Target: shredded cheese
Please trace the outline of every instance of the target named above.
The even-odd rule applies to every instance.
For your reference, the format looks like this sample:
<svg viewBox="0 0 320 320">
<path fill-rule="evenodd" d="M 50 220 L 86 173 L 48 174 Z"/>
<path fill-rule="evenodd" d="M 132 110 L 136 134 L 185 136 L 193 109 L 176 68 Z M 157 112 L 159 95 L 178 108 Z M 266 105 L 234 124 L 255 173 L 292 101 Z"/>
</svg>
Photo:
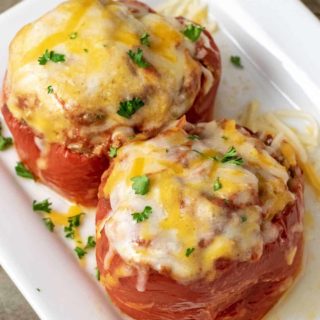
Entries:
<svg viewBox="0 0 320 320">
<path fill-rule="evenodd" d="M 293 148 L 298 157 L 299 163 L 303 170 L 305 175 L 319 197 L 320 195 L 320 176 L 319 172 L 320 167 L 314 160 L 318 158 L 319 140 L 319 128 L 318 124 L 314 118 L 308 114 L 304 112 L 296 110 L 282 110 L 271 112 L 261 113 L 258 101 L 253 101 L 246 109 L 241 118 L 240 123 L 245 126 L 254 131 L 263 131 L 271 133 L 274 137 L 273 145 L 280 144 L 285 139 Z M 290 159 L 290 153 L 289 151 L 285 158 Z"/>
<path fill-rule="evenodd" d="M 185 1 L 177 0 L 170 0 L 162 4 L 158 7 L 158 11 L 168 16 L 175 16 L 173 17 L 181 16 L 185 17 L 201 25 L 205 26 L 208 31 L 212 33 L 216 32 L 218 30 L 218 26 L 216 22 L 209 16 L 208 9 L 208 5 L 203 3 L 203 1 L 199 0 L 183 0 Z"/>
<path fill-rule="evenodd" d="M 79 135 L 96 146 L 105 144 L 105 132 L 112 132 L 115 127 L 120 126 L 140 127 L 141 132 L 160 128 L 165 124 L 182 116 L 192 105 L 200 89 L 203 68 L 195 56 L 196 46 L 182 34 L 184 23 L 159 14 L 151 13 L 138 6 L 138 10 L 130 10 L 130 4 L 112 1 L 108 1 L 102 6 L 98 0 L 68 0 L 36 21 L 22 28 L 11 43 L 6 86 L 8 94 L 5 102 L 12 114 L 18 119 L 22 119 L 37 133 L 43 137 L 45 143 L 67 143 L 71 149 L 80 149 L 84 147 L 79 141 Z M 135 97 L 141 99 L 144 104 L 136 113 L 128 118 L 118 114 L 121 102 L 129 101 Z M 130 50 L 136 54 L 138 49 L 142 50 L 144 58 L 151 67 L 139 68 L 128 56 Z M 38 59 L 48 53 L 53 51 L 64 56 L 65 61 L 57 63 L 49 62 L 44 65 L 40 64 Z M 150 37 L 150 46 L 142 45 L 140 38 L 146 32 Z M 78 37 L 71 39 L 69 35 L 76 32 Z M 50 86 L 54 92 L 47 93 Z"/>
<path fill-rule="evenodd" d="M 252 255 L 257 256 L 261 255 L 264 241 L 261 230 L 269 229 L 273 217 L 284 209 L 294 198 L 287 185 L 289 177 L 287 169 L 271 156 L 269 148 L 261 146 L 261 141 L 254 137 L 249 137 L 246 131 L 238 128 L 233 120 L 200 124 L 195 127 L 199 139 L 189 139 L 189 135 L 183 128 L 173 127 L 166 129 L 154 138 L 143 142 L 134 142 L 123 147 L 114 162 L 112 169 L 103 189 L 104 195 L 110 202 L 111 210 L 107 218 L 103 221 L 104 229 L 99 224 L 99 232 L 104 232 L 114 252 L 120 255 L 124 261 L 135 268 L 147 266 L 159 272 L 165 270 L 169 271 L 173 279 L 184 283 L 201 278 L 213 278 L 215 274 L 214 262 L 221 257 L 245 261 L 250 260 Z M 150 190 L 144 195 L 136 194 L 132 186 L 132 178 L 146 174 L 150 181 Z M 141 214 L 148 205 L 153 211 L 138 221 L 133 216 Z M 105 257 L 105 269 L 109 270 L 110 252 Z M 139 278 L 138 289 L 143 290 L 144 282 Z M 214 182 L 218 180 L 221 184 L 215 191 Z M 233 209 L 230 217 L 229 204 Z M 290 147 L 285 147 L 286 151 L 290 153 Z M 231 152 L 233 148 L 237 155 Z"/>
</svg>

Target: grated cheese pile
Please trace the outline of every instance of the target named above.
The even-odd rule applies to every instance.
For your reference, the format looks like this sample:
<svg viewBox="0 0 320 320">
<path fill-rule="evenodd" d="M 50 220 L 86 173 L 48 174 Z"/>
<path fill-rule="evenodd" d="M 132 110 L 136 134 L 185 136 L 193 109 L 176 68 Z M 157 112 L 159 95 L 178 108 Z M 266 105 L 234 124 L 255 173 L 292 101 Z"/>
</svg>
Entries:
<svg viewBox="0 0 320 320">
<path fill-rule="evenodd" d="M 320 166 L 318 161 L 319 157 L 319 143 L 319 128 L 315 119 L 310 115 L 304 112 L 296 110 L 281 110 L 264 113 L 260 112 L 258 102 L 254 101 L 248 106 L 240 120 L 240 123 L 253 131 L 263 131 L 272 134 L 275 138 L 273 143 L 280 143 L 284 139 L 290 143 L 295 150 L 299 159 L 300 165 L 303 169 L 307 179 L 318 195 L 320 195 Z"/>
</svg>

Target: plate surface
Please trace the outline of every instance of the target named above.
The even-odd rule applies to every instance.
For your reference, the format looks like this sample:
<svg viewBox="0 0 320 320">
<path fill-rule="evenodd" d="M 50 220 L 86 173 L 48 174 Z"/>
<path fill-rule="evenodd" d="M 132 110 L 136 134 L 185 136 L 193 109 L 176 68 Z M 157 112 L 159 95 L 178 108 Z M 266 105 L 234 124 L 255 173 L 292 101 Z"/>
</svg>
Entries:
<svg viewBox="0 0 320 320">
<path fill-rule="evenodd" d="M 207 0 L 210 12 L 219 23 L 219 31 L 214 35 L 221 50 L 223 62 L 223 77 L 218 96 L 216 110 L 216 117 L 238 117 L 250 101 L 258 99 L 263 110 L 280 109 L 301 109 L 311 114 L 320 122 L 320 65 L 318 60 L 320 55 L 320 25 L 314 16 L 297 0 L 278 1 L 274 0 L 223 0 Z M 32 199 L 41 200 L 49 197 L 57 210 L 65 210 L 70 204 L 47 188 L 38 184 L 17 178 L 14 173 L 14 166 L 18 159 L 14 149 L 0 154 L 0 262 L 39 315 L 41 319 L 113 320 L 122 319 L 113 309 L 94 277 L 95 264 L 92 252 L 85 269 L 81 267 L 73 253 L 71 243 L 66 241 L 59 233 L 53 234 L 43 227 L 42 221 L 32 210 Z M 287 294 L 267 317 L 268 320 L 320 320 L 320 256 L 318 248 L 320 244 L 320 205 L 311 188 L 307 186 L 306 191 L 307 212 L 306 231 L 306 262 L 304 270 L 295 287 Z M 26 0 L 0 16 L 1 41 L 0 46 L 0 80 L 5 75 L 8 47 L 10 41 L 21 27 L 55 6 L 60 0 Z M 81 230 L 83 237 L 94 233 L 94 212 L 87 212 L 84 228 Z M 241 55 L 245 68 L 241 70 L 236 69 L 228 62 L 231 55 Z M 155 7 L 161 0 L 147 1 Z"/>
</svg>

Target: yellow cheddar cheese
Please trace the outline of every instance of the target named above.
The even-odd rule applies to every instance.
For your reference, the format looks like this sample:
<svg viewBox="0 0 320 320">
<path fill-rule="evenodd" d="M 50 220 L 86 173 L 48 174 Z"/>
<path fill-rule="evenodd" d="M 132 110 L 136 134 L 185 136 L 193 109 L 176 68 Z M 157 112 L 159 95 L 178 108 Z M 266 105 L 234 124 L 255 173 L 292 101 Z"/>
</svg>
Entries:
<svg viewBox="0 0 320 320">
<path fill-rule="evenodd" d="M 105 143 L 105 134 L 120 126 L 139 127 L 140 132 L 158 129 L 186 113 L 193 104 L 200 89 L 203 66 L 195 57 L 195 45 L 180 33 L 184 26 L 178 20 L 170 19 L 158 14 L 149 12 L 143 7 L 137 10 L 131 10 L 129 4 L 106 0 L 104 5 L 98 0 L 68 0 L 36 21 L 27 25 L 19 32 L 11 43 L 6 84 L 7 106 L 16 118 L 24 121 L 40 136 L 48 143 L 54 142 L 72 145 L 72 149 L 82 149 L 81 141 L 86 141 L 96 146 Z M 118 114 L 122 102 L 129 101 L 137 97 L 145 104 L 128 118 Z M 142 49 L 143 59 L 149 64 L 148 68 L 139 67 L 130 57 L 129 52 L 136 53 Z M 50 52 L 63 55 L 63 61 L 55 62 L 49 59 L 43 65 L 37 60 Z M 144 45 L 140 39 L 144 34 L 148 34 L 150 45 Z"/>
<path fill-rule="evenodd" d="M 266 239 L 263 234 L 267 234 L 270 227 L 273 235 L 277 232 L 270 221 L 296 198 L 288 186 L 289 175 L 285 166 L 281 165 L 264 143 L 237 126 L 234 121 L 225 121 L 200 124 L 193 129 L 198 133 L 190 139 L 190 135 L 181 128 L 168 128 L 156 137 L 144 142 L 136 142 L 122 148 L 111 169 L 104 188 L 104 196 L 110 200 L 111 210 L 105 222 L 104 230 L 113 249 L 131 266 L 148 266 L 160 272 L 167 270 L 173 278 L 184 283 L 202 278 L 213 279 L 216 273 L 215 264 L 220 258 L 243 261 L 261 256 Z M 148 176 L 150 188 L 144 193 L 137 193 L 133 186 L 132 177 Z M 294 154 L 290 154 L 290 162 L 294 164 Z"/>
</svg>

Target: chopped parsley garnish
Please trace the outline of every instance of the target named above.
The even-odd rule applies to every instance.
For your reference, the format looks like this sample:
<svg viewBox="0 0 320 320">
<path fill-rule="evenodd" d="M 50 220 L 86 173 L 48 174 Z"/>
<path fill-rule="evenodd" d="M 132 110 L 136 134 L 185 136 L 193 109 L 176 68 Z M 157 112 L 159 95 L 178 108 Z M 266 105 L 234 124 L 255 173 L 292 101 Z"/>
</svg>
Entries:
<svg viewBox="0 0 320 320">
<path fill-rule="evenodd" d="M 88 53 L 90 51 L 86 48 L 85 47 L 84 52 Z"/>
<path fill-rule="evenodd" d="M 225 140 L 228 140 L 228 137 L 223 135 L 221 138 Z"/>
<path fill-rule="evenodd" d="M 40 57 L 39 57 L 38 61 L 40 65 L 44 65 L 51 60 L 50 57 L 50 53 L 47 49 L 44 54 Z"/>
<path fill-rule="evenodd" d="M 76 253 L 79 259 L 82 259 L 87 253 L 84 249 L 80 247 L 76 247 L 74 250 Z"/>
<path fill-rule="evenodd" d="M 53 232 L 55 227 L 55 226 L 51 219 L 49 218 L 44 218 L 43 220 L 45 224 L 45 225 L 50 232 Z"/>
<path fill-rule="evenodd" d="M 138 223 L 140 223 L 148 219 L 152 213 L 152 208 L 150 206 L 146 206 L 142 212 L 137 212 L 132 214 L 133 220 L 134 220 Z"/>
<path fill-rule="evenodd" d="M 99 282 L 100 280 L 100 272 L 98 268 L 96 268 L 96 278 Z"/>
<path fill-rule="evenodd" d="M 67 238 L 74 239 L 75 235 L 75 233 L 74 228 L 69 225 L 70 226 L 66 226 L 64 227 L 65 237 Z"/>
<path fill-rule="evenodd" d="M 69 34 L 69 38 L 72 40 L 76 39 L 78 36 L 78 32 L 71 32 L 73 33 Z"/>
<path fill-rule="evenodd" d="M 37 202 L 35 199 L 33 202 L 33 211 L 39 211 L 44 212 L 51 213 L 52 209 L 52 207 L 51 209 L 52 203 L 47 199 L 40 202 Z"/>
<path fill-rule="evenodd" d="M 191 24 L 187 26 L 186 27 L 182 32 L 184 35 L 186 37 L 193 42 L 195 42 L 200 38 L 201 34 L 204 29 L 203 27 L 192 24 Z"/>
<path fill-rule="evenodd" d="M 232 146 L 223 156 L 219 161 L 223 163 L 229 163 L 237 165 L 242 165 L 244 162 L 242 158 L 237 155 L 237 153 L 236 149 Z"/>
<path fill-rule="evenodd" d="M 247 221 L 247 216 L 243 215 L 244 216 L 240 216 L 241 222 L 243 223 Z"/>
<path fill-rule="evenodd" d="M 231 56 L 230 59 L 231 63 L 238 68 L 242 69 L 244 68 L 242 64 L 241 59 L 239 56 Z"/>
<path fill-rule="evenodd" d="M 63 54 L 56 53 L 53 51 L 51 51 L 50 54 L 50 60 L 55 63 L 64 62 L 65 62 L 65 55 Z"/>
<path fill-rule="evenodd" d="M 28 179 L 33 179 L 34 181 L 34 176 L 25 166 L 22 162 L 18 162 L 16 166 L 15 167 L 16 174 L 21 177 Z"/>
<path fill-rule="evenodd" d="M 188 139 L 193 141 L 198 140 L 201 138 L 197 135 L 188 135 L 187 139 L 188 137 Z"/>
<path fill-rule="evenodd" d="M 191 248 L 187 248 L 185 253 L 186 257 L 189 257 L 195 250 L 195 248 L 193 247 Z"/>
<path fill-rule="evenodd" d="M 204 154 L 204 153 L 197 150 L 191 150 L 193 151 L 208 159 L 216 161 L 223 163 L 228 163 L 238 165 L 243 165 L 244 161 L 242 158 L 237 155 L 237 153 L 236 149 L 232 146 L 222 157 L 216 156 L 211 156 Z"/>
<path fill-rule="evenodd" d="M 114 147 L 111 146 L 109 150 L 109 156 L 110 158 L 114 158 L 117 157 L 118 148 Z"/>
<path fill-rule="evenodd" d="M 2 126 L 0 122 L 0 151 L 3 151 L 9 148 L 13 143 L 13 141 L 11 137 L 3 137 L 2 134 Z"/>
<path fill-rule="evenodd" d="M 215 181 L 213 185 L 213 189 L 214 191 L 218 191 L 218 190 L 222 189 L 222 184 L 219 177 L 217 177 L 217 179 Z"/>
<path fill-rule="evenodd" d="M 131 181 L 133 181 L 132 188 L 135 192 L 135 194 L 143 195 L 147 194 L 149 190 L 150 182 L 149 178 L 145 175 L 141 176 L 138 176 L 131 178 Z"/>
<path fill-rule="evenodd" d="M 148 33 L 144 33 L 140 38 L 140 42 L 141 44 L 149 47 L 150 45 L 150 35 Z"/>
<path fill-rule="evenodd" d="M 52 94 L 54 91 L 52 85 L 49 85 L 47 88 L 47 90 L 48 94 Z"/>
<path fill-rule="evenodd" d="M 79 214 L 68 218 L 69 225 L 64 227 L 65 237 L 68 238 L 74 239 L 75 235 L 75 231 L 74 228 L 79 227 L 81 223 L 81 216 L 85 214 L 83 213 L 81 213 Z"/>
<path fill-rule="evenodd" d="M 144 102 L 139 98 L 133 98 L 132 100 L 128 100 L 120 102 L 120 107 L 118 111 L 117 110 L 117 114 L 125 118 L 129 119 L 134 114 L 142 107 L 144 106 Z"/>
<path fill-rule="evenodd" d="M 86 249 L 93 248 L 96 246 L 96 242 L 94 237 L 93 236 L 89 236 L 87 240 Z"/>
<path fill-rule="evenodd" d="M 10 137 L 3 137 L 1 134 L 0 137 L 0 151 L 3 151 L 7 149 L 11 146 L 12 146 L 13 142 L 12 138 Z"/>
<path fill-rule="evenodd" d="M 61 62 L 65 62 L 65 56 L 64 54 L 60 54 L 53 51 L 46 50 L 44 54 L 40 57 L 39 57 L 38 61 L 40 65 L 45 65 L 50 61 L 54 62 L 55 63 Z"/>
<path fill-rule="evenodd" d="M 83 214 L 85 213 L 81 213 L 79 214 L 68 218 L 69 225 L 72 227 L 79 227 L 81 223 L 81 216 L 85 215 Z"/>
<path fill-rule="evenodd" d="M 150 64 L 144 59 L 143 52 L 143 51 L 140 47 L 139 49 L 138 47 L 137 52 L 135 52 L 131 50 L 128 51 L 128 55 L 134 63 L 138 65 L 138 66 L 142 68 L 146 68 L 150 66 Z"/>
</svg>

